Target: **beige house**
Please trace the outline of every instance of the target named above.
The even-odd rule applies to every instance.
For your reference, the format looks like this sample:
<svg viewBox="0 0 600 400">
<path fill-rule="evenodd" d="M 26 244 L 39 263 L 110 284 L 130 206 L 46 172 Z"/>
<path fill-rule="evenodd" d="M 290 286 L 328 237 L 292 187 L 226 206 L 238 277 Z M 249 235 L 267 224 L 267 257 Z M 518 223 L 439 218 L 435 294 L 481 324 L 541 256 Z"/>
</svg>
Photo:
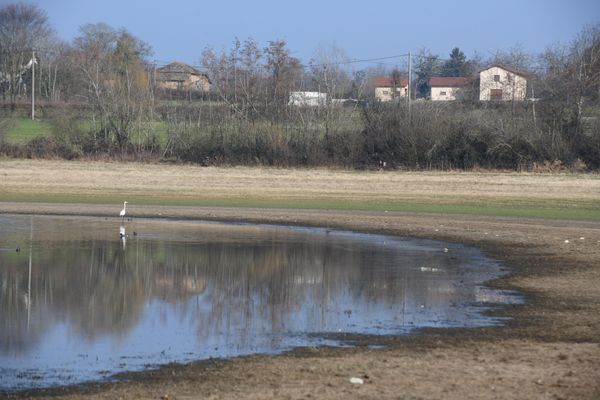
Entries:
<svg viewBox="0 0 600 400">
<path fill-rule="evenodd" d="M 468 88 L 472 81 L 470 78 L 464 77 L 432 77 L 429 81 L 429 85 L 431 89 L 431 93 L 430 97 L 432 101 L 452 101 L 461 97 L 461 93 L 464 93 Z"/>
<path fill-rule="evenodd" d="M 479 97 L 480 101 L 513 101 L 511 100 L 521 101 L 525 100 L 527 91 L 527 78 L 525 74 L 499 64 L 495 64 L 479 72 L 480 84 L 480 92 Z"/>
<path fill-rule="evenodd" d="M 408 79 L 404 78 L 401 78 L 395 81 L 390 77 L 384 77 L 380 76 L 375 78 L 374 82 L 375 88 L 375 98 L 378 100 L 383 102 L 390 101 L 395 98 L 408 96 Z"/>
<path fill-rule="evenodd" d="M 159 87 L 167 90 L 180 91 L 187 91 L 208 92 L 210 88 L 210 81 L 208 75 L 182 62 L 174 62 L 156 70 L 156 80 Z"/>
</svg>

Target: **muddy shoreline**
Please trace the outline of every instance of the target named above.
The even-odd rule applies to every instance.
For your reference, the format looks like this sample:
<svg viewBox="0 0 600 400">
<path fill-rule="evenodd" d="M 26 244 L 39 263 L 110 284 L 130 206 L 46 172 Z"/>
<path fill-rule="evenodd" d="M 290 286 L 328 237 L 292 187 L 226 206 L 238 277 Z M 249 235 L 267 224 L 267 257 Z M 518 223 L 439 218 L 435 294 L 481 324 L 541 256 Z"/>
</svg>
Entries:
<svg viewBox="0 0 600 400">
<path fill-rule="evenodd" d="M 31 391 L 0 395 L 9 398 L 182 398 L 334 398 L 345 397 L 382 398 L 600 398 L 600 228 L 600 223 L 507 218 L 403 213 L 142 206 L 132 205 L 128 210 L 133 218 L 167 218 L 314 226 L 450 241 L 478 247 L 510 267 L 511 273 L 489 283 L 493 287 L 518 291 L 526 296 L 526 304 L 510 306 L 494 311 L 494 315 L 512 317 L 506 326 L 462 329 L 425 329 L 417 336 L 346 336 L 357 345 L 350 348 L 303 348 L 277 356 L 249 356 L 226 360 L 206 360 L 183 365 L 167 365 L 157 370 L 125 374 L 120 381 Z M 84 215 L 114 218 L 116 206 L 30 203 L 0 203 L 0 213 L 28 213 L 55 215 Z M 349 383 L 350 377 L 362 377 L 365 383 L 361 386 Z M 374 349 L 373 344 L 386 346 Z"/>
</svg>

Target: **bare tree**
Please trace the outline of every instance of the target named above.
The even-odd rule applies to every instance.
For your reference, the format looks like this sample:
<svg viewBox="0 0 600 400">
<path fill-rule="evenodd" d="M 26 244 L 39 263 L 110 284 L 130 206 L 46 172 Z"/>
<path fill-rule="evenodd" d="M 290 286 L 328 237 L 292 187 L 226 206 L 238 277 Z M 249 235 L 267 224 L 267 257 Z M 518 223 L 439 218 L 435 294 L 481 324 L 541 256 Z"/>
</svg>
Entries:
<svg viewBox="0 0 600 400">
<path fill-rule="evenodd" d="M 45 12 L 36 6 L 19 3 L 8 5 L 0 9 L 0 87 L 4 98 L 8 97 L 13 102 L 18 96 L 24 94 L 25 85 L 24 76 L 27 70 L 27 65 L 32 59 L 32 50 L 41 50 L 53 34 Z"/>
<path fill-rule="evenodd" d="M 561 124 L 567 131 L 571 130 L 576 134 L 581 132 L 583 112 L 586 102 L 597 102 L 599 97 L 600 83 L 600 25 L 586 27 L 569 46 L 557 46 L 547 50 L 541 57 L 541 62 L 545 70 L 542 89 L 540 95 L 543 99 L 543 104 L 550 109 L 554 117 L 554 124 Z"/>
<path fill-rule="evenodd" d="M 310 61 L 311 72 L 321 91 L 327 93 L 329 98 L 340 97 L 344 96 L 348 91 L 351 85 L 348 70 L 349 58 L 345 50 L 333 43 L 319 45 L 313 55 Z"/>
<path fill-rule="evenodd" d="M 570 49 L 571 64 L 570 69 L 573 78 L 570 86 L 576 99 L 577 130 L 581 130 L 584 101 L 588 98 L 597 100 L 600 88 L 600 24 L 586 27 L 573 42 Z"/>
<path fill-rule="evenodd" d="M 205 48 L 202 53 L 201 60 L 203 67 L 207 69 L 213 83 L 213 89 L 222 101 L 224 101 L 237 116 L 244 119 L 255 119 L 260 113 L 260 99 L 264 94 L 264 76 L 263 53 L 255 39 L 249 38 L 242 43 L 236 38 L 233 43 L 232 49 L 228 52 L 224 50 L 218 53 L 210 47 Z"/>
<path fill-rule="evenodd" d="M 149 47 L 143 42 L 124 30 L 118 31 L 105 24 L 83 25 L 79 36 L 75 40 L 73 57 L 72 61 L 78 70 L 80 79 L 87 89 L 83 94 L 100 117 L 100 129 L 104 134 L 104 140 L 117 146 L 120 151 L 126 151 L 134 129 L 144 124 L 151 107 L 151 99 L 150 80 L 147 74 L 146 58 L 150 53 Z"/>
<path fill-rule="evenodd" d="M 351 87 L 349 75 L 347 69 L 349 58 L 345 50 L 339 47 L 334 43 L 321 44 L 316 50 L 310 62 L 310 69 L 319 91 L 325 93 L 324 120 L 325 138 L 328 143 L 330 134 L 335 125 L 334 120 L 341 115 L 335 111 L 337 106 L 334 100 L 335 98 L 339 98 L 348 92 Z"/>
<path fill-rule="evenodd" d="M 264 74 L 263 57 L 264 55 L 257 42 L 252 38 L 247 38 L 244 42 L 240 50 L 241 72 L 241 78 L 240 87 L 242 102 L 242 107 L 243 113 L 246 119 L 256 119 L 260 114 L 260 99 L 264 88 L 263 83 Z"/>
<path fill-rule="evenodd" d="M 531 70 L 533 60 L 533 56 L 524 49 L 522 45 L 517 44 L 507 50 L 500 49 L 495 52 L 488 64 L 498 64 L 507 66 L 519 71 L 526 72 Z"/>
<path fill-rule="evenodd" d="M 269 41 L 269 44 L 264 51 L 266 58 L 265 68 L 267 73 L 268 85 L 270 93 L 269 100 L 273 117 L 279 117 L 282 111 L 287 104 L 290 92 L 300 86 L 303 73 L 303 69 L 299 60 L 291 55 L 284 40 L 276 40 L 274 41 Z"/>
</svg>

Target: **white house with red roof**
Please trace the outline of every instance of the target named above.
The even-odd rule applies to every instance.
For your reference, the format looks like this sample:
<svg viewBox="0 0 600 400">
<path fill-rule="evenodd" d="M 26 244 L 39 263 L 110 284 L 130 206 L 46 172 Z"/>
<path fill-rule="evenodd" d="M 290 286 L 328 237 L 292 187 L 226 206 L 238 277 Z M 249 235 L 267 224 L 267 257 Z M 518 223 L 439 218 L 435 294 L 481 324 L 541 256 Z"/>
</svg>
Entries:
<svg viewBox="0 0 600 400">
<path fill-rule="evenodd" d="M 451 101 L 459 99 L 462 91 L 464 93 L 466 89 L 470 86 L 472 79 L 467 77 L 431 77 L 428 82 L 431 89 L 431 93 L 430 97 L 432 101 Z"/>
<path fill-rule="evenodd" d="M 393 100 L 395 98 L 404 97 L 408 96 L 408 78 L 399 78 L 395 79 L 391 77 L 380 76 L 374 78 L 375 94 L 375 98 L 380 101 L 384 102 Z"/>
</svg>

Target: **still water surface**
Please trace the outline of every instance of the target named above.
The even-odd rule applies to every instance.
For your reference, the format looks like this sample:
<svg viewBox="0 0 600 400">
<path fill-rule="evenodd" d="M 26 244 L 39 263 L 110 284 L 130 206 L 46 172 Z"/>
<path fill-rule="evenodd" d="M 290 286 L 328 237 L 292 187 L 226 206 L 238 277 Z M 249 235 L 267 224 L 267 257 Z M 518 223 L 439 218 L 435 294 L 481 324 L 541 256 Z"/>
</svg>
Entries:
<svg viewBox="0 0 600 400">
<path fill-rule="evenodd" d="M 277 353 L 297 346 L 344 345 L 333 336 L 338 332 L 364 334 L 406 334 L 420 327 L 458 327 L 501 324 L 500 320 L 482 315 L 492 305 L 519 301 L 515 294 L 487 289 L 481 283 L 503 273 L 501 265 L 474 248 L 440 242 L 315 229 L 180 221 L 137 220 L 121 226 L 120 220 L 102 218 L 22 216 L 0 215 L 0 390 L 6 390 L 68 384 L 107 378 L 118 372 L 142 369 L 166 363 L 257 353 Z"/>
</svg>

